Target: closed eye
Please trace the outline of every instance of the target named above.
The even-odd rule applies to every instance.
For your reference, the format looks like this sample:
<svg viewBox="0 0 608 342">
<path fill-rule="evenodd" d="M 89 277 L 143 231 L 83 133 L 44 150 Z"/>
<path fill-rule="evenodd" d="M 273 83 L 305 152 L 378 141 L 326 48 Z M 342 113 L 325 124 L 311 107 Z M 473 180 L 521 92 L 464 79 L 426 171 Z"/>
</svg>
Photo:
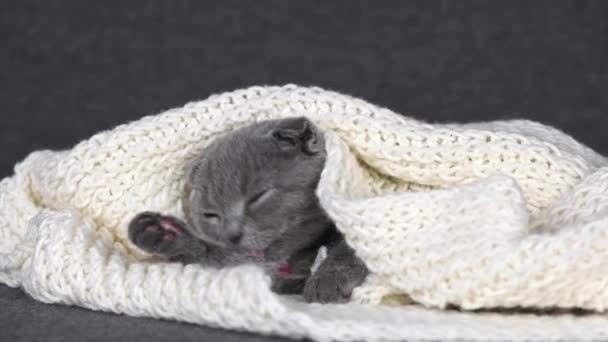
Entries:
<svg viewBox="0 0 608 342">
<path fill-rule="evenodd" d="M 218 214 L 211 212 L 204 212 L 203 215 L 203 217 L 209 221 L 214 222 L 214 223 L 218 222 L 220 217 L 219 216 Z"/>
<path fill-rule="evenodd" d="M 274 192 L 271 188 L 270 190 L 264 190 L 259 192 L 255 194 L 248 200 L 247 205 L 249 207 L 253 207 L 258 205 L 262 203 L 268 199 Z"/>
</svg>

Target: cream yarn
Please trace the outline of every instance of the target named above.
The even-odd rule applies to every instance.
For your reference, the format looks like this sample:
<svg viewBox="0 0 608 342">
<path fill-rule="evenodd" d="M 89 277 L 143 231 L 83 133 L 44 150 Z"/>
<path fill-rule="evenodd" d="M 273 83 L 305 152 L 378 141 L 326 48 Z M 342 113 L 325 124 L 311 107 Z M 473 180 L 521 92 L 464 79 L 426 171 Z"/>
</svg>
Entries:
<svg viewBox="0 0 608 342">
<path fill-rule="evenodd" d="M 467 124 L 432 125 L 404 117 L 355 98 L 320 89 L 290 85 L 282 87 L 254 87 L 214 96 L 98 134 L 65 152 L 39 151 L 33 153 L 15 168 L 15 175 L 0 182 L 0 282 L 23 289 L 38 300 L 141 316 L 156 317 L 242 330 L 327 341 L 376 340 L 608 340 L 608 320 L 603 313 L 608 305 L 608 160 L 555 129 L 524 120 Z M 341 305 L 302 304 L 297 298 L 276 296 L 268 288 L 269 280 L 258 267 L 248 265 L 220 270 L 154 261 L 133 247 L 126 239 L 125 228 L 130 218 L 141 210 L 155 210 L 181 216 L 180 191 L 188 162 L 214 138 L 253 121 L 305 114 L 327 132 L 328 160 L 317 192 L 325 208 L 373 274 L 355 291 L 353 304 Z M 576 307 L 594 310 L 599 314 L 577 317 L 566 315 L 546 316 L 457 312 L 439 310 L 450 303 L 468 309 L 495 307 Z M 410 300 L 420 305 L 402 305 Z"/>
</svg>

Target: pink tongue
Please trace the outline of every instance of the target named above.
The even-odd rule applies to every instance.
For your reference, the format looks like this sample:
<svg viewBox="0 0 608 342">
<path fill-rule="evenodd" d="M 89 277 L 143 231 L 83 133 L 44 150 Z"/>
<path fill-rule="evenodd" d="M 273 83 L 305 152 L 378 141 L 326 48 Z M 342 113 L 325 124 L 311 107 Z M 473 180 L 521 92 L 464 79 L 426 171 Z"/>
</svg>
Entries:
<svg viewBox="0 0 608 342">
<path fill-rule="evenodd" d="M 253 249 L 252 254 L 255 256 L 259 258 L 264 258 L 265 254 L 264 250 L 262 249 L 256 249 L 258 250 L 254 250 Z"/>
</svg>

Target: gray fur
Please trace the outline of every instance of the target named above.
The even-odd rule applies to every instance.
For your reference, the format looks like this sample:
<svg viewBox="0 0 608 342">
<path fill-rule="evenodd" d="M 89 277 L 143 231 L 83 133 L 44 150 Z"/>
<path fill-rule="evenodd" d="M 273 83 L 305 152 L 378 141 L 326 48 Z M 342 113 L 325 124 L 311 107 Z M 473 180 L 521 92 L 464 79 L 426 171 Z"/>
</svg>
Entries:
<svg viewBox="0 0 608 342">
<path fill-rule="evenodd" d="M 323 135 L 306 117 L 285 119 L 265 121 L 236 130 L 213 142 L 191 166 L 184 194 L 184 208 L 188 222 L 182 222 L 174 218 L 148 212 L 140 214 L 132 220 L 129 230 L 131 240 L 142 249 L 186 262 L 195 262 L 218 267 L 253 262 L 265 267 L 273 277 L 273 290 L 282 293 L 303 293 L 305 300 L 319 302 L 342 302 L 348 299 L 353 288 L 364 280 L 369 271 L 348 246 L 320 206 L 315 192 L 326 157 Z M 321 245 L 326 245 L 330 248 L 328 256 L 314 275 L 310 276 L 310 268 Z M 289 264 L 289 273 L 277 272 L 277 266 Z"/>
</svg>

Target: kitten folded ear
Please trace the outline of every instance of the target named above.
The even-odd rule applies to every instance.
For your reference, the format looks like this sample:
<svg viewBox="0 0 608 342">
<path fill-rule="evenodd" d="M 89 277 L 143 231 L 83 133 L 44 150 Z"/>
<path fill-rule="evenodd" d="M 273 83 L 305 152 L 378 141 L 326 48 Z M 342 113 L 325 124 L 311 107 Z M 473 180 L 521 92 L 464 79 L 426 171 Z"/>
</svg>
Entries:
<svg viewBox="0 0 608 342">
<path fill-rule="evenodd" d="M 281 119 L 272 130 L 271 134 L 273 139 L 277 142 L 282 149 L 289 150 L 298 149 L 307 154 L 312 155 L 319 153 L 323 149 L 317 135 L 320 134 L 315 126 L 305 117 L 294 117 L 296 118 Z"/>
</svg>

